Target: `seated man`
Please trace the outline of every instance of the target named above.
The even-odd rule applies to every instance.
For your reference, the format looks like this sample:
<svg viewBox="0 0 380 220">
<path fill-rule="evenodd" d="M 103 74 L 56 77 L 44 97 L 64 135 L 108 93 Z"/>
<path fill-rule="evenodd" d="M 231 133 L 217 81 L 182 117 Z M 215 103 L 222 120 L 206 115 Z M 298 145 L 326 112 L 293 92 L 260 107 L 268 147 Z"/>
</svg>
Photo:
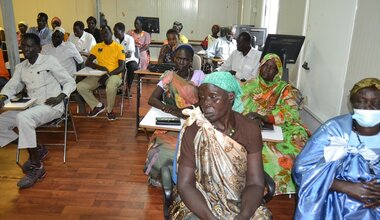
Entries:
<svg viewBox="0 0 380 220">
<path fill-rule="evenodd" d="M 229 71 L 233 75 L 239 80 L 243 82 L 252 79 L 256 78 L 259 66 L 260 58 L 262 53 L 252 47 L 251 46 L 251 36 L 246 32 L 242 32 L 237 39 L 237 50 L 233 51 L 231 55 L 218 69 L 218 71 Z"/>
<path fill-rule="evenodd" d="M 83 64 L 83 58 L 75 47 L 71 42 L 64 42 L 64 36 L 65 30 L 60 27 L 55 27 L 52 37 L 52 43 L 46 45 L 42 47 L 42 54 L 50 55 L 54 56 L 70 75 L 72 77 L 75 79 L 74 73 L 77 71 L 77 65 L 82 66 Z M 78 106 L 78 110 L 80 114 L 85 114 L 85 104 L 83 98 L 79 96 L 77 92 L 72 93 L 72 98 L 77 102 Z"/>
<path fill-rule="evenodd" d="M 82 56 L 83 60 L 86 61 L 92 47 L 96 45 L 96 43 L 95 39 L 92 34 L 88 33 L 84 31 L 84 23 L 80 21 L 76 21 L 73 26 L 73 30 L 74 34 L 71 34 L 68 39 L 68 42 L 70 42 L 74 44 L 76 48 Z"/>
<path fill-rule="evenodd" d="M 51 43 L 51 39 L 52 31 L 48 28 L 47 23 L 48 19 L 48 15 L 46 13 L 40 12 L 37 17 L 37 22 L 38 26 L 36 27 L 32 27 L 28 29 L 27 33 L 33 33 L 39 36 L 40 40 L 41 46 Z"/>
<path fill-rule="evenodd" d="M 121 75 L 125 69 L 125 54 L 123 46 L 112 40 L 112 31 L 110 27 L 106 25 L 101 27 L 101 36 L 104 41 L 95 45 L 90 52 L 90 55 L 86 61 L 85 65 L 98 70 L 106 71 L 108 73 L 101 77 L 93 76 L 89 76 L 78 83 L 77 88 L 79 93 L 90 107 L 92 111 L 87 115 L 90 117 L 95 117 L 105 110 L 105 105 L 97 100 L 93 93 L 93 91 L 101 85 L 106 85 L 107 107 L 107 113 L 108 120 L 114 120 L 117 118 L 113 112 L 113 109 L 118 88 L 122 83 Z M 97 59 L 97 63 L 93 62 Z"/>
<path fill-rule="evenodd" d="M 27 188 L 33 186 L 38 180 L 43 178 L 46 172 L 41 160 L 47 154 L 46 149 L 40 149 L 37 145 L 35 128 L 59 117 L 64 113 L 64 106 L 63 99 L 69 96 L 75 89 L 75 81 L 59 63 L 53 56 L 39 54 L 40 50 L 40 40 L 38 36 L 31 33 L 26 33 L 21 42 L 21 48 L 26 59 L 21 63 L 17 65 L 13 76 L 0 92 L 0 108 L 4 107 L 4 102 L 18 93 L 25 87 L 29 97 L 37 99 L 36 104 L 29 108 L 23 111 L 6 111 L 0 115 L 0 147 L 5 146 L 19 137 L 18 144 L 18 149 L 28 149 L 29 157 L 22 170 L 27 174 L 16 184 L 21 188 Z M 12 130 L 16 127 L 18 128 L 19 136 Z"/>
<path fill-rule="evenodd" d="M 42 48 L 42 54 L 50 55 L 54 56 L 70 75 L 71 77 L 75 78 L 74 75 L 76 71 L 76 62 L 79 64 L 83 63 L 83 59 L 75 47 L 71 42 L 63 42 L 65 31 L 62 27 L 56 27 L 52 35 L 52 43 L 50 44 L 44 45 Z"/>
<path fill-rule="evenodd" d="M 2 52 L 1 46 L 2 44 L 0 40 L 0 92 L 5 85 L 8 81 L 10 76 L 8 70 L 6 68 L 3 55 L 3 50 Z"/>
<path fill-rule="evenodd" d="M 220 30 L 220 26 L 216 24 L 212 26 L 211 30 L 212 34 L 207 35 L 203 41 L 202 40 L 201 45 L 203 49 L 203 50 L 207 50 L 210 45 L 212 45 L 212 44 L 215 40 L 219 38 L 218 34 Z"/>
<path fill-rule="evenodd" d="M 136 50 L 134 41 L 133 37 L 129 36 L 130 35 L 125 34 L 125 25 L 120 22 L 115 24 L 114 29 L 114 33 L 113 40 L 120 44 L 124 47 L 124 51 L 126 54 L 126 59 L 127 77 L 127 81 L 129 92 L 131 88 L 131 87 L 134 77 L 135 73 L 134 73 L 138 68 L 138 58 L 135 57 L 135 50 Z"/>
<path fill-rule="evenodd" d="M 189 116 L 181 133 L 179 146 L 178 165 L 178 195 L 170 209 L 171 219 L 270 219 L 271 215 L 269 210 L 262 203 L 264 188 L 264 172 L 261 152 L 262 146 L 261 131 L 257 124 L 239 113 L 244 109 L 240 100 L 241 92 L 240 85 L 229 72 L 216 72 L 207 75 L 199 88 L 199 100 L 200 108 L 186 109 L 182 112 Z"/>
<path fill-rule="evenodd" d="M 223 28 L 222 31 L 224 36 L 220 37 L 217 39 L 210 45 L 209 46 L 207 50 L 207 57 L 210 58 L 219 58 L 225 60 L 227 60 L 231 53 L 237 49 L 236 42 L 236 40 L 232 38 L 234 34 L 231 28 Z"/>
</svg>

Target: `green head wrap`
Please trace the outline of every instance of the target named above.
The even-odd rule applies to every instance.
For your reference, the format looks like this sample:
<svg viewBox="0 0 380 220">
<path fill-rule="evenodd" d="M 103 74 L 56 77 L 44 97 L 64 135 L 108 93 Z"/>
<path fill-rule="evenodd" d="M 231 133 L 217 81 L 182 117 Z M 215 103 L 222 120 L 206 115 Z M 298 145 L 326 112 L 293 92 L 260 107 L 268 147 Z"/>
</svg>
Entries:
<svg viewBox="0 0 380 220">
<path fill-rule="evenodd" d="M 231 73 L 227 72 L 212 72 L 214 73 L 207 74 L 205 78 L 202 83 L 202 84 L 209 83 L 207 84 L 212 84 L 228 92 L 233 92 L 235 95 L 235 97 L 232 109 L 237 112 L 241 113 L 243 110 L 243 104 L 241 100 L 242 91 L 239 83 Z"/>
</svg>

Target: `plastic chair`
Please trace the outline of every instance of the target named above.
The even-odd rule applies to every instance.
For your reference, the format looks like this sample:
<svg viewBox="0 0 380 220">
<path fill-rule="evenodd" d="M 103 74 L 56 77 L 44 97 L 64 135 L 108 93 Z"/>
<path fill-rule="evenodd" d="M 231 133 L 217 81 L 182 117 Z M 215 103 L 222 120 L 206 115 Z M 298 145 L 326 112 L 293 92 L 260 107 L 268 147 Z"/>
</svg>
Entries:
<svg viewBox="0 0 380 220">
<path fill-rule="evenodd" d="M 194 54 L 193 58 L 193 62 L 192 64 L 193 70 L 201 70 L 202 64 L 202 60 L 200 56 L 196 54 Z"/>
<path fill-rule="evenodd" d="M 63 146 L 63 162 L 66 163 L 67 141 L 68 132 L 74 134 L 76 142 L 78 141 L 78 137 L 75 125 L 69 103 L 69 99 L 67 96 L 64 100 L 65 109 L 63 115 L 60 117 L 54 120 L 43 125 L 36 129 L 36 132 L 53 133 L 64 133 L 64 136 L 63 143 L 59 143 L 45 144 L 46 145 L 59 146 Z M 19 164 L 20 154 L 20 149 L 17 149 L 16 154 L 16 164 L 17 164 L 21 167 L 22 167 L 20 163 Z M 52 130 L 52 128 L 61 128 L 62 126 L 62 122 L 63 124 L 63 131 L 61 130 Z M 69 130 L 68 127 L 69 119 L 71 123 L 72 130 Z"/>
</svg>

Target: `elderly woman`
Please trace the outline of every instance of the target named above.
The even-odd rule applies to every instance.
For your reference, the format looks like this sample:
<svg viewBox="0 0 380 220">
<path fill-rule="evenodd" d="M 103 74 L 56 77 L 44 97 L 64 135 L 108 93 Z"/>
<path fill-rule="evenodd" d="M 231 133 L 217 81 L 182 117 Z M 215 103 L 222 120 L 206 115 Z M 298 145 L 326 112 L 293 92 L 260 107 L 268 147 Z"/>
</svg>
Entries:
<svg viewBox="0 0 380 220">
<path fill-rule="evenodd" d="M 174 63 L 174 51 L 179 41 L 179 34 L 176 30 L 172 29 L 169 29 L 166 34 L 168 44 L 165 44 L 161 47 L 158 59 L 158 64 L 165 63 Z"/>
<path fill-rule="evenodd" d="M 380 156 L 380 80 L 375 78 L 366 78 L 355 84 L 350 93 L 350 100 L 354 113 L 336 117 L 328 121 L 318 129 L 298 156 L 295 162 L 293 176 L 299 188 L 298 192 L 299 198 L 295 219 L 380 219 Z"/>
<path fill-rule="evenodd" d="M 177 67 L 177 71 L 168 71 L 163 74 L 162 79 L 158 84 L 156 88 L 151 95 L 148 102 L 150 105 L 163 111 L 179 117 L 184 117 L 181 110 L 198 103 L 198 91 L 197 87 L 201 84 L 205 76 L 201 70 L 197 70 L 193 71 L 191 67 L 194 52 L 191 46 L 187 44 L 183 44 L 178 46 L 174 52 L 175 56 L 174 60 Z M 158 130 L 156 130 L 150 143 L 148 151 L 153 147 L 159 146 L 171 150 L 171 158 L 173 158 L 178 135 L 178 132 L 173 132 Z M 157 181 L 158 176 L 150 172 L 150 183 L 153 185 L 160 185 Z M 170 160 L 167 164 L 171 164 Z"/>
<path fill-rule="evenodd" d="M 201 109 L 197 108 L 184 110 L 185 114 L 189 116 L 181 132 L 178 159 L 178 190 L 179 194 L 170 209 L 171 219 L 270 219 L 271 213 L 261 204 L 264 187 L 264 175 L 261 152 L 262 146 L 262 141 L 260 129 L 257 124 L 240 114 L 243 109 L 240 99 L 241 89 L 239 84 L 229 72 L 215 72 L 206 76 L 202 84 L 199 88 L 199 101 Z"/>
<path fill-rule="evenodd" d="M 251 119 L 257 121 L 260 125 L 269 124 L 273 124 L 281 127 L 283 132 L 284 140 L 278 143 L 265 141 L 263 147 L 263 153 L 264 169 L 274 180 L 276 184 L 276 188 L 275 195 L 295 193 L 295 187 L 291 177 L 291 170 L 293 161 L 307 141 L 308 137 L 308 131 L 302 124 L 299 114 L 298 106 L 296 100 L 296 94 L 295 90 L 292 86 L 281 79 L 283 70 L 280 58 L 274 54 L 267 54 L 262 60 L 260 64 L 258 78 L 250 81 L 243 85 L 243 93 L 244 113 Z"/>
<path fill-rule="evenodd" d="M 134 24 L 135 28 L 134 30 L 129 30 L 127 34 L 133 37 L 135 41 L 135 45 L 139 48 L 140 52 L 140 69 L 147 69 L 148 65 L 150 61 L 149 52 L 149 46 L 151 42 L 150 34 L 142 30 L 143 25 L 142 21 L 140 17 L 136 17 Z"/>
</svg>

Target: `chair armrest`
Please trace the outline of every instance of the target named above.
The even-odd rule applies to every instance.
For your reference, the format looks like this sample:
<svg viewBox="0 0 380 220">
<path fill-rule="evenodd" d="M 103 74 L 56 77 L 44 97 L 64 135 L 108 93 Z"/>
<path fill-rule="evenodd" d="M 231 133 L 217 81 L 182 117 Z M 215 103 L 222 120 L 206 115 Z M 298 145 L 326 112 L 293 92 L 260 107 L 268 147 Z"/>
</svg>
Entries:
<svg viewBox="0 0 380 220">
<path fill-rule="evenodd" d="M 267 203 L 272 199 L 275 192 L 275 183 L 271 176 L 265 172 L 264 171 L 265 177 L 264 175 L 265 181 L 266 186 L 268 190 L 268 191 L 263 197 L 263 198 L 265 202 L 266 203 Z"/>
<path fill-rule="evenodd" d="M 171 204 L 172 200 L 173 183 L 172 182 L 171 171 L 169 166 L 165 166 L 161 168 L 161 178 L 163 194 L 163 200 L 164 198 L 163 207 L 164 215 L 165 219 L 168 219 L 169 217 L 169 208 Z"/>
</svg>

